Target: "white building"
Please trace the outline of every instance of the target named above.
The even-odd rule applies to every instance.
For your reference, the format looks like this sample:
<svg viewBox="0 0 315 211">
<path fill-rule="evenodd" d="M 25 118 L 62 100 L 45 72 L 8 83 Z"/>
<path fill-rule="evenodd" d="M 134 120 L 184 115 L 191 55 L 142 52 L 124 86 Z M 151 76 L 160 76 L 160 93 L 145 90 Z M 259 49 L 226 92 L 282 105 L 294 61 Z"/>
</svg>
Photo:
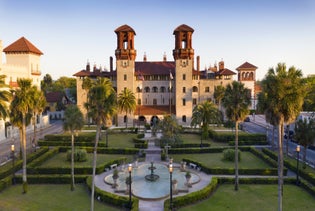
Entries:
<svg viewBox="0 0 315 211">
<path fill-rule="evenodd" d="M 0 75 L 6 75 L 5 83 L 9 85 L 11 89 L 17 87 L 17 78 L 27 78 L 32 79 L 32 83 L 40 89 L 40 79 L 41 73 L 40 60 L 40 56 L 44 54 L 29 41 L 25 37 L 21 37 L 21 38 L 4 48 L 0 39 L 0 50 L 1 54 L 0 59 Z M 13 138 L 18 136 L 18 130 L 14 129 L 10 126 L 6 127 L 6 122 L 9 123 L 9 119 L 5 120 L 0 119 L 0 142 L 7 138 Z M 42 117 L 38 126 L 42 126 L 48 124 L 48 120 L 41 122 L 43 121 Z M 5 55 L 3 60 L 3 51 Z"/>
</svg>

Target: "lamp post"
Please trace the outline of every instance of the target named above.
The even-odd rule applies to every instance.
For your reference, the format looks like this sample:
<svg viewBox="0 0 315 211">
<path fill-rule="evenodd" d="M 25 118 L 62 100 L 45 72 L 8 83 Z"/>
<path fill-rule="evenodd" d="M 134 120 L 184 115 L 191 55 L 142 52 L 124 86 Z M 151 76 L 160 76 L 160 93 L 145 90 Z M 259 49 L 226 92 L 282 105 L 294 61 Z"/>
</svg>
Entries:
<svg viewBox="0 0 315 211">
<path fill-rule="evenodd" d="M 296 184 L 299 185 L 299 157 L 300 149 L 300 145 L 298 145 L 296 146 L 297 158 L 297 171 L 296 180 Z"/>
<path fill-rule="evenodd" d="M 12 159 L 12 173 L 13 171 L 12 183 L 15 184 L 15 173 L 14 169 L 15 163 L 15 145 L 13 144 L 11 145 Z"/>
<path fill-rule="evenodd" d="M 172 191 L 173 193 L 172 188 L 172 179 L 173 165 L 171 164 L 169 164 L 170 179 L 170 210 L 172 210 L 173 206 L 172 201 L 173 195 Z"/>
<path fill-rule="evenodd" d="M 131 183 L 132 183 L 131 179 L 132 165 L 133 164 L 129 164 L 128 166 L 129 178 L 129 208 L 131 209 L 132 208 L 131 195 Z"/>
</svg>

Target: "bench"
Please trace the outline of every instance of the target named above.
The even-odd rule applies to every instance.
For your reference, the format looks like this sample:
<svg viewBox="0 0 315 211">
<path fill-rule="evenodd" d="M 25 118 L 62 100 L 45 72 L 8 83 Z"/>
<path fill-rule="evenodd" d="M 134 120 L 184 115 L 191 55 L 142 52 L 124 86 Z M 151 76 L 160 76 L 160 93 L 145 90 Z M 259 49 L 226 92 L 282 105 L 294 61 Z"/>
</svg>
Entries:
<svg viewBox="0 0 315 211">
<path fill-rule="evenodd" d="M 109 167 L 112 169 L 113 169 L 117 168 L 117 164 L 113 164 Z"/>
<path fill-rule="evenodd" d="M 197 165 L 192 163 L 189 163 L 190 168 L 196 169 Z"/>
</svg>

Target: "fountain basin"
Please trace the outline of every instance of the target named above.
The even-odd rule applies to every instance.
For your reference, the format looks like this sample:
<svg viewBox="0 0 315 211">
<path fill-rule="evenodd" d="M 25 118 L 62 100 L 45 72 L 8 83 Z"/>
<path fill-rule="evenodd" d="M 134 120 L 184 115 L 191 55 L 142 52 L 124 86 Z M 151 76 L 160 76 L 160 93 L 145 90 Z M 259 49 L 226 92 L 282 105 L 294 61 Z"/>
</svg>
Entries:
<svg viewBox="0 0 315 211">
<path fill-rule="evenodd" d="M 169 170 L 167 166 L 163 164 L 159 164 L 155 163 L 154 165 L 155 169 L 154 174 L 160 177 L 155 181 L 146 181 L 145 176 L 152 174 L 150 169 L 151 164 L 143 164 L 138 166 L 138 168 L 133 168 L 131 176 L 132 176 L 132 194 L 137 197 L 141 199 L 153 200 L 156 199 L 161 199 L 169 196 L 170 192 L 170 175 Z M 177 181 L 177 189 L 187 189 L 186 182 L 186 178 L 185 176 L 186 172 L 182 172 L 179 168 L 173 168 L 172 179 Z M 126 190 L 126 177 L 130 177 L 127 170 L 123 172 L 119 172 L 119 177 L 117 181 L 117 190 Z M 191 176 L 190 183 L 194 184 L 200 181 L 200 177 L 195 173 L 191 172 Z M 104 178 L 105 183 L 111 185 L 113 184 L 112 173 Z"/>
</svg>

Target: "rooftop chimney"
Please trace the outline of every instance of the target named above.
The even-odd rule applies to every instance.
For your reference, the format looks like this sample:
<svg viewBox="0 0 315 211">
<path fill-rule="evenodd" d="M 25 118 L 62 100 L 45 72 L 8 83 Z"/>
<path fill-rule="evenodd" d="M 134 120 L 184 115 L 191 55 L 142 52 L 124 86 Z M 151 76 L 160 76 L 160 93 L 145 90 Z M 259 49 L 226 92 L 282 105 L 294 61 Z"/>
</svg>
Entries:
<svg viewBox="0 0 315 211">
<path fill-rule="evenodd" d="M 223 60 L 219 62 L 219 70 L 223 70 L 224 68 L 224 61 Z"/>
<path fill-rule="evenodd" d="M 146 62 L 147 61 L 147 57 L 145 52 L 144 51 L 143 61 Z"/>
<path fill-rule="evenodd" d="M 110 72 L 114 71 L 113 70 L 113 58 L 114 57 L 110 56 Z"/>
<path fill-rule="evenodd" d="M 86 70 L 86 71 L 90 72 L 90 65 L 89 61 L 87 61 Z"/>
<path fill-rule="evenodd" d="M 164 51 L 163 60 L 165 63 L 167 61 L 167 57 L 165 52 Z"/>
</svg>

